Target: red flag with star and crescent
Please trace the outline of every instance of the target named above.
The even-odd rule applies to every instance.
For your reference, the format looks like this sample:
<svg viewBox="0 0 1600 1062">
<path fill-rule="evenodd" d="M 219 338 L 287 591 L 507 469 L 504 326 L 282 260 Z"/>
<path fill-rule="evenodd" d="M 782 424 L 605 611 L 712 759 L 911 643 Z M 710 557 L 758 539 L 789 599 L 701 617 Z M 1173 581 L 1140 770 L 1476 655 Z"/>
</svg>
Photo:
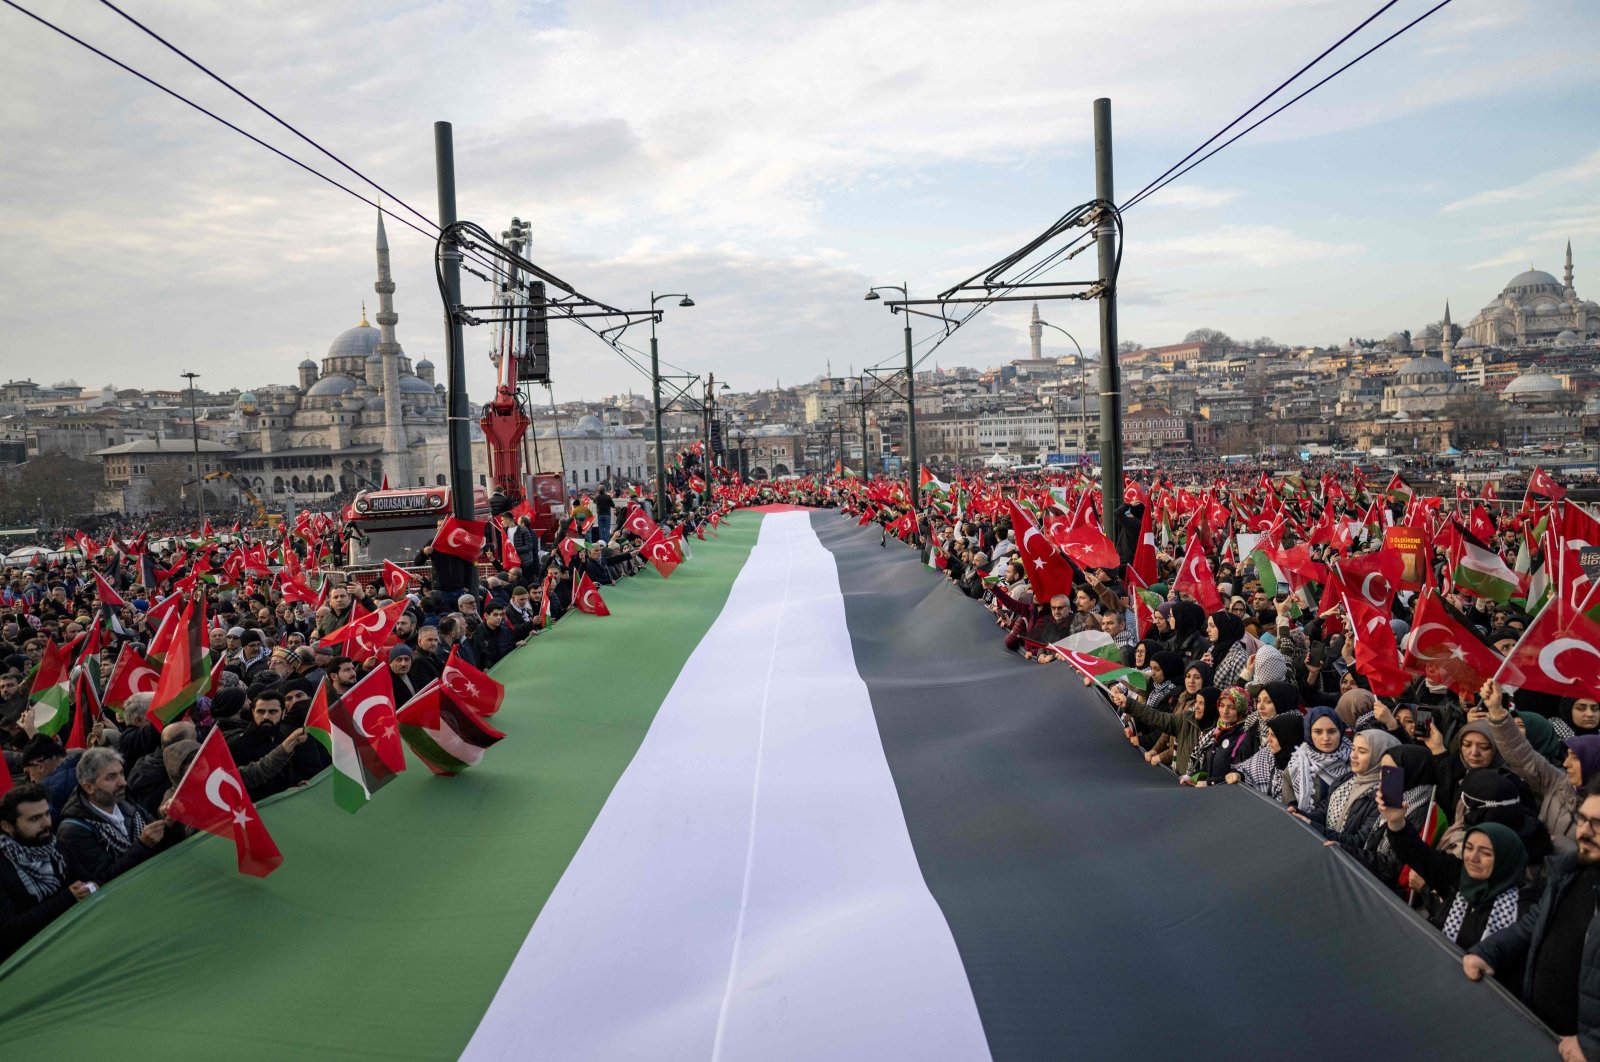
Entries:
<svg viewBox="0 0 1600 1062">
<path fill-rule="evenodd" d="M 1567 602 L 1562 594 L 1553 596 L 1523 634 L 1496 674 L 1497 680 L 1511 685 L 1565 697 L 1600 699 L 1600 623 Z"/>
<path fill-rule="evenodd" d="M 166 818 L 235 841 L 240 872 L 264 878 L 283 863 L 282 856 L 251 800 L 220 728 L 212 728 L 178 785 L 166 811 Z"/>
<path fill-rule="evenodd" d="M 477 561 L 483 549 L 486 537 L 486 521 L 466 520 L 450 515 L 443 520 L 432 543 L 434 550 L 472 563 Z"/>
<path fill-rule="evenodd" d="M 1073 587 L 1073 568 L 1024 510 L 1014 501 L 1007 499 L 1018 551 L 1022 555 L 1025 571 L 1037 602 L 1047 602 L 1058 594 L 1071 594 Z"/>
<path fill-rule="evenodd" d="M 586 572 L 581 575 L 574 593 L 573 602 L 578 611 L 597 616 L 609 616 L 610 612 L 599 592 L 597 587 Z"/>
<path fill-rule="evenodd" d="M 1190 595 L 1210 614 L 1224 609 L 1224 603 L 1215 581 L 1211 568 L 1202 548 L 1200 537 L 1192 534 L 1177 574 L 1173 581 L 1173 589 Z"/>
<path fill-rule="evenodd" d="M 1402 665 L 1413 674 L 1423 674 L 1432 684 L 1446 686 L 1463 696 L 1476 695 L 1485 680 L 1495 675 L 1504 659 L 1492 648 L 1484 643 L 1462 616 L 1435 591 L 1427 591 L 1424 595 L 1415 615 Z"/>
<path fill-rule="evenodd" d="M 453 647 L 441 674 L 441 683 L 453 698 L 481 716 L 493 716 L 500 708 L 505 698 L 505 686 L 459 656 L 458 647 Z"/>
<path fill-rule="evenodd" d="M 382 578 L 387 592 L 391 599 L 398 600 L 407 594 L 411 578 L 410 574 L 390 560 L 385 559 L 383 563 Z"/>
</svg>

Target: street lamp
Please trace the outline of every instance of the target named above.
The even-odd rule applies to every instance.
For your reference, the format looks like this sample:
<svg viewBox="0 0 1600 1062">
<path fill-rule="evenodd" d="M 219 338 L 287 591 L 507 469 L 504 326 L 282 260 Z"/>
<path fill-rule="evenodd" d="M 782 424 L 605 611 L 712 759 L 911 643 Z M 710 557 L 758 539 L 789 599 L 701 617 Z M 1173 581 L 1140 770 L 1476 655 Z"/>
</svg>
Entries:
<svg viewBox="0 0 1600 1062">
<path fill-rule="evenodd" d="M 911 319 L 908 311 L 904 331 L 904 341 L 907 377 L 906 388 L 908 435 L 908 444 L 910 496 L 914 511 L 920 512 L 920 466 L 917 453 L 914 389 L 914 368 Z M 877 293 L 882 290 L 900 291 L 905 302 L 909 303 L 909 294 L 904 284 L 897 286 L 891 285 L 873 286 L 865 296 L 865 301 L 877 301 L 880 297 Z M 899 312 L 899 308 L 891 306 L 891 312 Z"/>
<path fill-rule="evenodd" d="M 196 399 L 196 391 L 194 381 L 201 375 L 193 372 L 185 372 L 180 376 L 189 382 L 196 491 L 197 510 L 201 527 L 205 524 L 204 501 L 204 482 L 198 443 L 198 425 Z"/>
<path fill-rule="evenodd" d="M 656 326 L 660 317 L 655 311 L 655 305 L 659 300 L 669 298 L 680 298 L 679 307 L 689 308 L 696 304 L 685 293 L 672 293 L 657 295 L 652 291 L 650 300 L 651 318 L 651 336 L 650 341 L 654 420 L 656 488 L 656 519 L 664 518 L 667 495 L 665 487 L 664 454 L 662 432 L 661 383 Z"/>
<path fill-rule="evenodd" d="M 1079 451 L 1080 461 L 1086 450 L 1087 383 L 1086 372 L 1086 360 L 1081 346 L 1075 338 L 1063 328 L 1041 320 L 1039 325 L 1058 331 L 1072 341 L 1077 350 L 1080 369 L 1080 405 L 1079 428 Z"/>
</svg>

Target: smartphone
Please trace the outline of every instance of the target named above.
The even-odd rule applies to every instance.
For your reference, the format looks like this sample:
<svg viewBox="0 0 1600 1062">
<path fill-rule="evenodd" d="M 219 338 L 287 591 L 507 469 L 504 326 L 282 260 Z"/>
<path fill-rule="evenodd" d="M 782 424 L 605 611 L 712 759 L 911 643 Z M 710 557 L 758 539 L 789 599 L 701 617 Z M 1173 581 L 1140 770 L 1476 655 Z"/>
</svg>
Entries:
<svg viewBox="0 0 1600 1062">
<path fill-rule="evenodd" d="M 1381 766 L 1380 791 L 1384 804 L 1391 809 L 1402 808 L 1404 804 L 1404 794 L 1405 790 L 1403 769 L 1398 767 Z"/>
<path fill-rule="evenodd" d="M 1433 714 L 1429 711 L 1415 708 L 1414 712 L 1415 724 L 1415 737 L 1420 738 L 1426 738 L 1431 732 L 1433 721 Z"/>
</svg>

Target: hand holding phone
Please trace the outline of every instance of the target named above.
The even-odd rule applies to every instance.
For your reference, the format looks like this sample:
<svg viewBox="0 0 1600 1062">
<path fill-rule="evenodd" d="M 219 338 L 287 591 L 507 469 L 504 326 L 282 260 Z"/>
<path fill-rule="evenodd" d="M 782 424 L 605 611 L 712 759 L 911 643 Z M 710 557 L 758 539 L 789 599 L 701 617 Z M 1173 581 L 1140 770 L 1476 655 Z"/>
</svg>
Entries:
<svg viewBox="0 0 1600 1062">
<path fill-rule="evenodd" d="M 1380 789 L 1383 803 L 1387 809 L 1403 809 L 1405 788 L 1403 769 L 1399 767 L 1381 766 Z"/>
</svg>

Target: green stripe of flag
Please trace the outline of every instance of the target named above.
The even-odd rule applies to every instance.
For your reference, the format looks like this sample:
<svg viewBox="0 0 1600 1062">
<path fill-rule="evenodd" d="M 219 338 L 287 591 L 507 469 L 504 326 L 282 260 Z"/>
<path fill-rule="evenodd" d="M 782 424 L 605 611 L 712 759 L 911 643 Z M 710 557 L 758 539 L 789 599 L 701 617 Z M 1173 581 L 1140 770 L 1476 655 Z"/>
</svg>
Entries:
<svg viewBox="0 0 1600 1062">
<path fill-rule="evenodd" d="M 531 925 L 641 741 L 684 663 L 715 620 L 758 535 L 760 514 L 738 513 L 669 581 L 645 575 L 606 590 L 611 617 L 574 616 L 504 660 L 493 672 L 509 692 L 493 723 L 508 736 L 459 777 L 436 777 L 416 763 L 374 797 L 358 816 L 349 816 L 323 793 L 293 793 L 263 803 L 262 817 L 284 855 L 283 867 L 264 880 L 238 874 L 232 841 L 204 835 L 142 864 L 57 920 L 0 968 L 6 1051 L 20 1058 L 127 1054 L 129 1030 L 137 1030 L 141 1055 L 251 1059 L 456 1058 L 469 1040 Z M 195 984 L 249 984 L 249 992 L 194 992 Z M 91 982 L 97 1004 L 86 1010 L 79 1002 Z M 627 646 L 627 667 L 617 667 L 618 646 Z M 137 981 L 137 994 L 110 990 Z"/>
</svg>

